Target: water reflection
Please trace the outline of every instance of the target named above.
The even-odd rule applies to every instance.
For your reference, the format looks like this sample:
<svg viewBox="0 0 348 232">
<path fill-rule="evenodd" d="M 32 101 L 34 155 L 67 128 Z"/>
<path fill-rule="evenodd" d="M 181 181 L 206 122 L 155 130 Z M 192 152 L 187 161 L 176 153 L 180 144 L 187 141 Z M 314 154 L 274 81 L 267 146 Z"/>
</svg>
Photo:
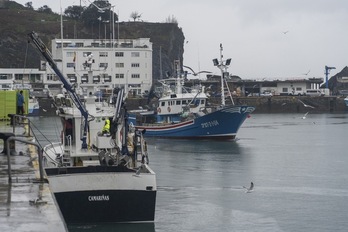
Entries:
<svg viewBox="0 0 348 232">
<path fill-rule="evenodd" d="M 79 232 L 81 231 L 86 232 L 90 231 L 97 232 L 108 232 L 112 231 L 133 232 L 140 232 L 138 231 L 145 232 L 154 232 L 155 230 L 155 224 L 153 223 L 120 223 L 116 224 L 110 224 L 90 225 L 68 225 L 69 232 Z"/>
<path fill-rule="evenodd" d="M 148 144 L 154 146 L 157 150 L 165 152 L 175 152 L 195 154 L 199 153 L 200 154 L 208 153 L 221 154 L 229 153 L 236 154 L 241 154 L 241 149 L 238 143 L 238 140 L 234 141 L 218 141 L 196 140 L 181 140 L 165 139 L 161 139 L 147 138 Z"/>
</svg>

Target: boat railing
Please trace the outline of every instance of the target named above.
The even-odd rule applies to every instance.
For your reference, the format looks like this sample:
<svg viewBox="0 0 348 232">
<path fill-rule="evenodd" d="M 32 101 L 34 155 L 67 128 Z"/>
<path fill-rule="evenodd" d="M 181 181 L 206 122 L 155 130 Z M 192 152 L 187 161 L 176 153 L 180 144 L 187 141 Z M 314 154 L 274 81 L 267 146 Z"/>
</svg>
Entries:
<svg viewBox="0 0 348 232">
<path fill-rule="evenodd" d="M 48 150 L 52 149 L 55 150 L 55 147 L 63 145 L 59 142 L 55 142 L 57 143 L 51 143 L 47 145 L 43 148 L 43 153 L 48 154 Z M 57 166 L 59 166 L 61 163 L 57 161 L 58 160 L 52 158 L 50 155 L 46 155 L 45 157 L 44 155 L 44 161 L 46 165 L 48 160 L 52 163 Z"/>
</svg>

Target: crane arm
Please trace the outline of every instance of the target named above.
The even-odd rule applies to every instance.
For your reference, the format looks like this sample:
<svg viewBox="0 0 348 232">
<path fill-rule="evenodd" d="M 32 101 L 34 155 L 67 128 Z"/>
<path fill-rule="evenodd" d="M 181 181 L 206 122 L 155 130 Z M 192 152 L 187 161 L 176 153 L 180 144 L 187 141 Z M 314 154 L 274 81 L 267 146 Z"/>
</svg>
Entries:
<svg viewBox="0 0 348 232">
<path fill-rule="evenodd" d="M 71 84 L 70 84 L 58 68 L 56 63 L 53 59 L 52 55 L 46 46 L 43 42 L 35 32 L 32 32 L 28 34 L 29 38 L 40 52 L 49 64 L 60 79 L 60 80 L 63 84 L 64 87 L 73 101 L 75 105 L 79 110 L 84 119 L 83 135 L 81 139 L 82 141 L 82 149 L 86 149 L 87 148 L 87 144 L 86 140 L 87 138 L 88 124 L 88 116 L 89 116 L 88 112 L 85 108 Z"/>
</svg>

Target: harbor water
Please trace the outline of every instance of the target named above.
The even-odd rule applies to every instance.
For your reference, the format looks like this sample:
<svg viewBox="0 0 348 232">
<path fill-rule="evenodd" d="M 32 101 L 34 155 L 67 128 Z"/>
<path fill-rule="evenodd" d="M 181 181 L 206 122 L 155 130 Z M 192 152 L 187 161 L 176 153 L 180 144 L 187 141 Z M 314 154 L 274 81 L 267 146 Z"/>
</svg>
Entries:
<svg viewBox="0 0 348 232">
<path fill-rule="evenodd" d="M 238 133 L 236 141 L 197 141 L 154 139 L 147 139 L 151 168 L 156 172 L 158 186 L 155 222 L 148 224 L 133 224 L 68 226 L 68 231 L 154 231 L 158 232 L 179 231 L 298 231 L 346 231 L 348 227 L 348 156 L 346 143 L 348 130 L 348 114 L 309 114 L 304 119 L 302 114 L 253 114 L 247 119 Z M 34 123 L 52 138 L 60 136 L 58 118 L 31 118 Z M 251 181 L 255 184 L 254 190 L 248 194 L 243 186 L 249 187 Z"/>
</svg>

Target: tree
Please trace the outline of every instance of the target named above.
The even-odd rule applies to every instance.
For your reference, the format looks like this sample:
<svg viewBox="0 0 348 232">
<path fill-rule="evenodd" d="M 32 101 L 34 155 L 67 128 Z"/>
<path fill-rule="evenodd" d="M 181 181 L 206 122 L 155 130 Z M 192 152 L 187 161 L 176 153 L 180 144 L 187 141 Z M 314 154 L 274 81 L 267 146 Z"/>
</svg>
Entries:
<svg viewBox="0 0 348 232">
<path fill-rule="evenodd" d="M 99 22 L 98 18 L 100 18 L 100 21 L 106 21 L 112 19 L 111 9 L 111 5 L 108 1 L 98 0 L 100 1 L 95 1 L 86 8 L 84 10 L 82 13 L 81 18 L 85 25 L 89 26 L 95 24 L 93 25 L 97 25 Z M 118 15 L 114 13 L 114 18 L 116 22 L 118 19 Z"/>
<path fill-rule="evenodd" d="M 53 14 L 53 12 L 51 8 L 46 5 L 45 5 L 41 7 L 36 11 L 43 13 L 52 14 Z"/>
<path fill-rule="evenodd" d="M 132 17 L 135 22 L 136 20 L 141 18 L 141 14 L 140 14 L 136 11 L 135 11 L 130 14 L 131 19 Z"/>
<path fill-rule="evenodd" d="M 25 2 L 25 7 L 32 10 L 34 9 L 32 3 L 33 2 L 27 2 L 26 4 Z"/>
<path fill-rule="evenodd" d="M 167 17 L 165 22 L 167 23 L 171 23 L 178 24 L 178 22 L 176 18 L 172 15 L 173 16 L 169 16 Z"/>
<path fill-rule="evenodd" d="M 75 5 L 73 6 L 69 6 L 69 7 L 65 9 L 64 14 L 68 17 L 76 20 L 80 18 L 82 14 L 85 9 L 84 7 Z"/>
</svg>

